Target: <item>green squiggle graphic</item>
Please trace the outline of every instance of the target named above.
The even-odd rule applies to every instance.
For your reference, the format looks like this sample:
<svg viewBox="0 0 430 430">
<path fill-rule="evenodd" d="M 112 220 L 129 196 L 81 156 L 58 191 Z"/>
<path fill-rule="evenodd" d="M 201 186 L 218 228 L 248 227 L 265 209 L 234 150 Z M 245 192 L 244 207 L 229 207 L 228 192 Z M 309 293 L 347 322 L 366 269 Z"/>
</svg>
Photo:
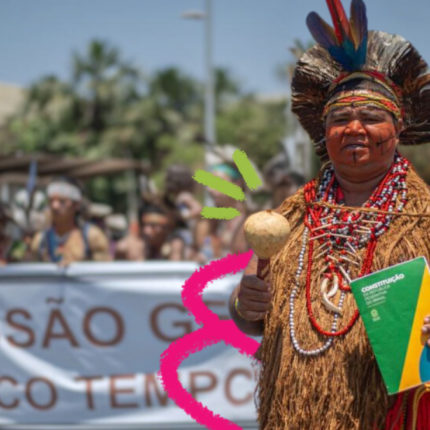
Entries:
<svg viewBox="0 0 430 430">
<path fill-rule="evenodd" d="M 245 196 L 241 188 L 238 186 L 214 175 L 214 174 L 201 170 L 197 170 L 192 178 L 201 184 L 209 187 L 237 200 L 241 201 L 245 200 Z"/>
<path fill-rule="evenodd" d="M 209 172 L 201 170 L 197 170 L 193 177 L 196 182 L 215 190 L 236 200 L 241 201 L 245 201 L 245 195 L 242 189 L 237 185 L 221 178 Z M 262 185 L 262 181 L 244 151 L 240 150 L 236 150 L 233 155 L 233 159 L 246 184 L 251 190 L 255 190 Z M 238 210 L 232 207 L 225 207 L 221 208 L 215 207 L 204 207 L 200 214 L 207 219 L 230 220 L 242 214 Z"/>
<path fill-rule="evenodd" d="M 263 184 L 260 178 L 249 160 L 245 152 L 240 150 L 236 150 L 233 155 L 233 159 L 247 186 L 252 190 L 256 189 Z"/>
<path fill-rule="evenodd" d="M 204 218 L 210 219 L 229 220 L 230 220 L 240 215 L 240 213 L 237 209 L 233 208 L 208 207 L 207 206 L 202 209 L 201 214 Z"/>
</svg>

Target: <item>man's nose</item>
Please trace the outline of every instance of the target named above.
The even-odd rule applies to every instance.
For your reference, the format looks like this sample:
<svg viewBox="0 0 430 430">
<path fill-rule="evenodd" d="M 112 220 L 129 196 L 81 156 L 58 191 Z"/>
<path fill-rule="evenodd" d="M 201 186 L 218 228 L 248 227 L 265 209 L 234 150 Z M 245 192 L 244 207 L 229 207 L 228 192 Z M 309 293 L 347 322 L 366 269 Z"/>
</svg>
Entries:
<svg viewBox="0 0 430 430">
<path fill-rule="evenodd" d="M 152 226 L 148 225 L 144 225 L 142 231 L 143 229 L 143 234 L 146 235 L 150 235 L 153 233 L 153 229 Z"/>
<path fill-rule="evenodd" d="M 354 135 L 359 134 L 365 134 L 365 129 L 363 125 L 359 119 L 352 119 L 347 125 L 347 126 L 344 133 Z"/>
<path fill-rule="evenodd" d="M 59 201 L 57 200 L 52 200 L 50 205 L 53 210 L 58 210 L 60 206 Z"/>
</svg>

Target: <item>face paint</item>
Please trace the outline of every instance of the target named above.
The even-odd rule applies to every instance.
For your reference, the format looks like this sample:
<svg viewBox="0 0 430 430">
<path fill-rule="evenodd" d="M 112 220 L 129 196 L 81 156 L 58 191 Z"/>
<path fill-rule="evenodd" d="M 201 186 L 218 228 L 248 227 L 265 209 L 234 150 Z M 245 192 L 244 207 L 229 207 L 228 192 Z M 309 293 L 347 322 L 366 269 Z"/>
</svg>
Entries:
<svg viewBox="0 0 430 430">
<path fill-rule="evenodd" d="M 360 167 L 372 166 L 376 168 L 390 165 L 393 159 L 397 144 L 397 129 L 392 116 L 384 110 L 366 106 L 354 107 L 349 106 L 332 111 L 327 118 L 326 127 L 326 145 L 329 156 L 334 165 L 345 168 L 349 166 Z"/>
</svg>

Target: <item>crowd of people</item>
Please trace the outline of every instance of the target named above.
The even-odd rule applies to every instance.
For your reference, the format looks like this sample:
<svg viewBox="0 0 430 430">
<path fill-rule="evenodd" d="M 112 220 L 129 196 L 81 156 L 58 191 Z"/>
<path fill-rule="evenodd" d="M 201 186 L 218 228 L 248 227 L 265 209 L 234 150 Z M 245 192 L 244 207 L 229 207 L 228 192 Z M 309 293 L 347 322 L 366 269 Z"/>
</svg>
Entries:
<svg viewBox="0 0 430 430">
<path fill-rule="evenodd" d="M 124 214 L 114 214 L 109 206 L 100 202 L 90 203 L 85 196 L 82 184 L 70 177 L 54 177 L 46 187 L 28 196 L 26 190 L 21 190 L 17 195 L 22 201 L 21 205 L 5 203 L 0 204 L 0 264 L 15 262 L 51 262 L 65 266 L 76 261 L 139 261 L 152 260 L 195 261 L 201 264 L 229 254 L 248 250 L 242 228 L 245 219 L 253 211 L 276 206 L 285 198 L 295 192 L 304 182 L 304 177 L 288 169 L 288 162 L 284 156 L 278 156 L 268 164 L 264 171 L 265 185 L 256 199 L 259 203 L 247 204 L 237 201 L 216 190 L 208 189 L 206 197 L 202 190 L 197 190 L 192 171 L 184 165 L 172 165 L 166 170 L 163 192 L 141 192 L 140 207 L 136 220 L 127 220 Z M 206 219 L 201 216 L 202 204 L 198 197 L 211 200 L 215 207 L 235 207 L 241 215 L 231 220 Z M 213 174 L 244 188 L 244 183 L 234 163 L 227 160 L 212 165 L 209 169 Z"/>
</svg>

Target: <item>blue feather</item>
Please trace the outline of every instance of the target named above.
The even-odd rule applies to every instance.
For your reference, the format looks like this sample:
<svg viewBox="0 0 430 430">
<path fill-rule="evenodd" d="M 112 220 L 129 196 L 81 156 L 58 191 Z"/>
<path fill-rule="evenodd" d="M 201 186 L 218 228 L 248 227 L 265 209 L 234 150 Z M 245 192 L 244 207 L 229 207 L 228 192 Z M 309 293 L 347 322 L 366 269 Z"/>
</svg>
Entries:
<svg viewBox="0 0 430 430">
<path fill-rule="evenodd" d="M 351 59 L 346 53 L 342 46 L 337 46 L 329 49 L 328 51 L 333 59 L 339 63 L 340 63 L 344 70 L 351 70 L 352 68 L 352 63 Z"/>
<path fill-rule="evenodd" d="M 366 63 L 367 55 L 367 45 L 368 39 L 367 32 L 356 52 L 356 60 L 359 65 L 358 67 L 360 68 Z"/>
<path fill-rule="evenodd" d="M 367 25 L 366 6 L 362 0 L 352 0 L 351 7 L 351 17 L 350 19 L 351 33 L 354 41 L 355 47 L 358 50 L 363 40 L 367 34 Z"/>
<path fill-rule="evenodd" d="M 317 42 L 327 50 L 329 50 L 333 46 L 337 46 L 337 40 L 334 32 L 327 22 L 325 22 L 316 12 L 312 12 L 308 14 L 306 21 L 307 26 L 313 37 Z"/>
<path fill-rule="evenodd" d="M 351 32 L 354 38 L 355 45 L 356 51 L 355 58 L 358 68 L 360 68 L 365 64 L 367 55 L 368 26 L 366 11 L 366 7 L 363 0 L 352 0 L 351 7 Z"/>
</svg>

